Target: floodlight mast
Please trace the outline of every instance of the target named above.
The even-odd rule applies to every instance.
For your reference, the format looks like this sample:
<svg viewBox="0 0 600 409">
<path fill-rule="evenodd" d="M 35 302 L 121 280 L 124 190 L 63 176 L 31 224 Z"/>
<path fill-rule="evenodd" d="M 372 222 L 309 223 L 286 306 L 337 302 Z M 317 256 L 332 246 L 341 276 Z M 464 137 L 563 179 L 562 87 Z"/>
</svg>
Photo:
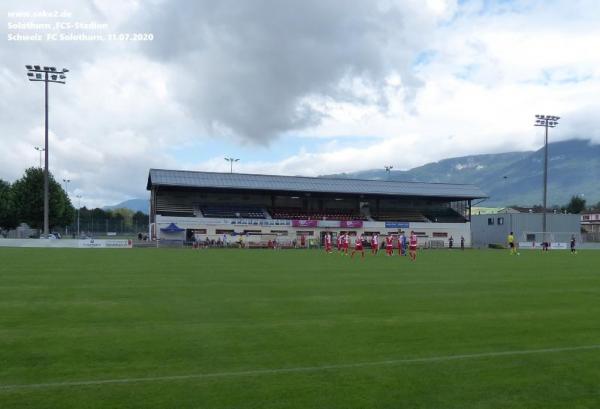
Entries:
<svg viewBox="0 0 600 409">
<path fill-rule="evenodd" d="M 63 179 L 63 181 L 65 185 L 65 191 L 67 198 L 68 201 L 69 199 L 68 193 L 68 189 L 69 183 L 72 181 L 69 179 Z M 65 227 L 65 235 L 68 234 L 68 227 Z"/>
<path fill-rule="evenodd" d="M 28 80 L 34 82 L 44 81 L 45 88 L 45 131 L 44 156 L 45 160 L 44 167 L 44 219 L 43 226 L 44 236 L 48 238 L 49 230 L 49 182 L 48 159 L 49 155 L 48 142 L 48 83 L 52 82 L 55 83 L 65 84 L 66 75 L 63 75 L 70 70 L 64 68 L 60 71 L 53 67 L 34 65 L 26 65 Z"/>
<path fill-rule="evenodd" d="M 548 128 L 553 128 L 558 125 L 558 121 L 561 117 L 549 115 L 535 115 L 536 119 L 535 126 L 543 126 L 545 129 L 544 160 L 544 168 L 543 191 L 543 221 L 542 225 L 543 235 L 543 241 L 547 242 L 546 234 L 547 232 L 547 190 L 548 168 Z"/>
<path fill-rule="evenodd" d="M 227 157 L 224 159 L 230 163 L 230 173 L 233 173 L 233 163 L 238 161 L 240 160 L 239 158 Z"/>
<path fill-rule="evenodd" d="M 82 195 L 76 195 L 76 197 L 78 200 L 77 222 L 77 237 L 79 240 L 80 236 L 80 219 L 81 201 Z"/>
<path fill-rule="evenodd" d="M 391 169 L 393 169 L 393 165 L 384 165 L 384 168 L 387 174 L 387 180 L 391 179 L 390 178 Z"/>
<path fill-rule="evenodd" d="M 36 146 L 34 148 L 39 154 L 39 167 L 41 170 L 42 166 L 42 160 L 41 156 L 43 151 L 45 151 L 46 150 L 42 147 Z"/>
</svg>

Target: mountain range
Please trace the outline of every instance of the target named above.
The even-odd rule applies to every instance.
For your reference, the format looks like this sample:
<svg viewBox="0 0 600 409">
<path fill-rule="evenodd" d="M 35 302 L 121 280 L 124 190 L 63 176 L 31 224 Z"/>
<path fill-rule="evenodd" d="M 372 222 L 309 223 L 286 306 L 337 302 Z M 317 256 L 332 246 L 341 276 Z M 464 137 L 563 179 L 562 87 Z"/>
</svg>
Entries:
<svg viewBox="0 0 600 409">
<path fill-rule="evenodd" d="M 140 211 L 146 214 L 149 214 L 149 199 L 132 199 L 121 202 L 115 205 L 105 206 L 102 208 L 105 210 L 109 210 L 121 208 L 126 208 L 131 210 L 135 212 Z"/>
<path fill-rule="evenodd" d="M 388 173 L 383 169 L 375 169 L 356 172 L 321 176 L 326 177 L 425 182 L 436 183 L 464 183 L 478 185 L 489 197 L 480 206 L 507 206 L 512 205 L 531 206 L 543 203 L 543 171 L 544 149 L 533 151 L 526 151 L 475 155 L 452 158 L 442 160 L 404 171 L 393 170 Z M 548 145 L 549 158 L 548 165 L 548 205 L 565 205 L 573 195 L 580 195 L 591 205 L 600 201 L 600 146 L 584 139 L 573 139 L 567 141 L 555 142 Z M 113 206 L 106 206 L 105 209 L 126 208 L 147 213 L 149 204 L 147 199 L 131 199 Z"/>
<path fill-rule="evenodd" d="M 513 152 L 466 156 L 446 159 L 431 163 L 405 171 L 390 171 L 389 176 L 383 168 L 342 174 L 326 175 L 331 177 L 440 183 L 467 183 L 479 186 L 489 197 L 480 206 L 502 206 L 515 205 L 530 206 L 543 203 L 543 172 L 544 148 L 535 151 Z M 600 201 L 600 145 L 581 139 L 567 140 L 548 144 L 548 205 L 565 205 L 573 195 L 581 195 L 590 205 Z"/>
</svg>

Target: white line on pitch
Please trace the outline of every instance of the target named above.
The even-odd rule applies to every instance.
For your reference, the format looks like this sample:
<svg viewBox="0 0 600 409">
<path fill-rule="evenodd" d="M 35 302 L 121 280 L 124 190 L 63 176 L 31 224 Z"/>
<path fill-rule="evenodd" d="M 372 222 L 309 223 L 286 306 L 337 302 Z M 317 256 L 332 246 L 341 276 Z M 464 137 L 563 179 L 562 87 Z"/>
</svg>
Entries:
<svg viewBox="0 0 600 409">
<path fill-rule="evenodd" d="M 330 365 L 252 370 L 195 374 L 149 377 L 94 380 L 84 381 L 71 381 L 29 384 L 0 385 L 0 391 L 7 391 L 21 389 L 31 389 L 111 384 L 122 384 L 148 382 L 170 381 L 196 379 L 230 377 L 267 375 L 285 373 L 314 372 L 325 370 L 350 369 L 376 366 L 395 365 L 415 363 L 422 363 L 497 357 L 553 353 L 600 349 L 600 344 L 583 346 L 504 351 L 427 357 L 377 361 L 345 364 L 334 364 Z"/>
</svg>

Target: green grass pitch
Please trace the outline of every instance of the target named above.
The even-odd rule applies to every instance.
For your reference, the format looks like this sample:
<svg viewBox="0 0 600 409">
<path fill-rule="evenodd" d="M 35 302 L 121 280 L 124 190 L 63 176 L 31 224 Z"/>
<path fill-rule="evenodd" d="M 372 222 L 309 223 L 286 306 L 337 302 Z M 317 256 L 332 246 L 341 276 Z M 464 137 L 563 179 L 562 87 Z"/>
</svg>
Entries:
<svg viewBox="0 0 600 409">
<path fill-rule="evenodd" d="M 406 258 L 378 256 L 363 260 L 315 251 L 221 250 L 158 250 L 0 249 L 0 408 L 204 408 L 208 409 L 271 408 L 352 408 L 505 409 L 600 408 L 600 252 L 581 251 L 576 256 L 560 250 L 546 254 L 523 251 L 520 256 L 511 256 L 505 251 L 422 251 L 414 264 Z"/>
</svg>

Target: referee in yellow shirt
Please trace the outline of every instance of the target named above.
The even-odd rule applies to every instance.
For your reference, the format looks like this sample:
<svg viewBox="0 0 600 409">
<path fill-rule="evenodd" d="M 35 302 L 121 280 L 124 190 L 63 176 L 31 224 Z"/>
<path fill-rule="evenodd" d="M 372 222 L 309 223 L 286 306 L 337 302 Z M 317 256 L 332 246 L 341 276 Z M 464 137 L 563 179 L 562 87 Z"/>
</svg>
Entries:
<svg viewBox="0 0 600 409">
<path fill-rule="evenodd" d="M 508 245 L 510 249 L 510 253 L 511 255 L 516 254 L 516 248 L 515 244 L 514 235 L 512 231 L 511 231 L 507 238 Z"/>
</svg>

